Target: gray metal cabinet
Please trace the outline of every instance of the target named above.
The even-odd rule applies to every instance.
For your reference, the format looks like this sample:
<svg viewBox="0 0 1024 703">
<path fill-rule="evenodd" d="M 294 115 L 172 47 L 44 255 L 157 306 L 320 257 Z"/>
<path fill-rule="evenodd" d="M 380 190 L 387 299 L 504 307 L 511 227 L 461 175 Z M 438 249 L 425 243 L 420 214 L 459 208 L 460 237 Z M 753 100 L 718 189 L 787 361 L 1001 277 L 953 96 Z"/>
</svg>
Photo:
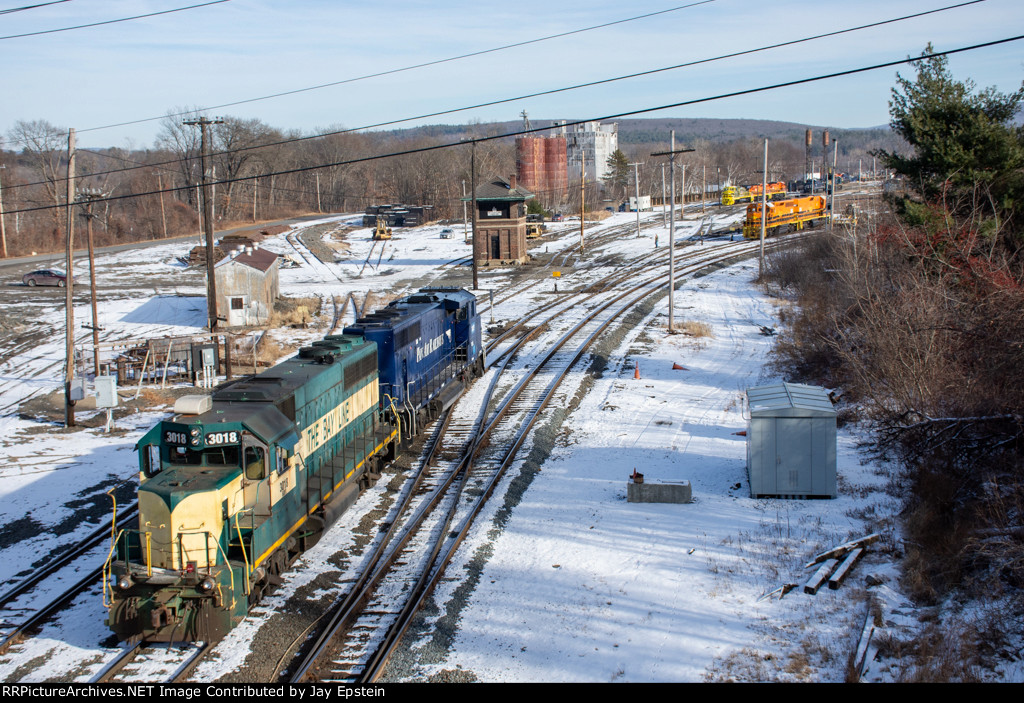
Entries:
<svg viewBox="0 0 1024 703">
<path fill-rule="evenodd" d="M 836 498 L 836 413 L 824 389 L 800 384 L 782 383 L 747 389 L 748 426 L 747 431 L 747 468 L 751 497 Z"/>
</svg>

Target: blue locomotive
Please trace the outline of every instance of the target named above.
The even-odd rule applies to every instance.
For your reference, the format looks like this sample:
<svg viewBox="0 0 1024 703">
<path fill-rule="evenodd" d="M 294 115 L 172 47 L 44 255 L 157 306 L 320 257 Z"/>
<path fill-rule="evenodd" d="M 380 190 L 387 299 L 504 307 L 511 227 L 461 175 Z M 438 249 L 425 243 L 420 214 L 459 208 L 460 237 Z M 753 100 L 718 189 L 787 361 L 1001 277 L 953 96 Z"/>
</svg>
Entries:
<svg viewBox="0 0 1024 703">
<path fill-rule="evenodd" d="M 485 364 L 481 325 L 474 295 L 459 288 L 428 288 L 399 300 L 343 329 L 343 334 L 328 336 L 261 374 L 222 385 L 210 395 L 179 398 L 172 417 L 157 424 L 138 443 L 140 473 L 138 526 L 116 530 L 114 549 L 105 566 L 104 601 L 108 609 L 107 623 L 121 640 L 170 641 L 215 641 L 223 637 L 321 534 L 380 474 L 381 469 L 421 428 L 455 400 L 471 377 L 482 374 Z"/>
</svg>

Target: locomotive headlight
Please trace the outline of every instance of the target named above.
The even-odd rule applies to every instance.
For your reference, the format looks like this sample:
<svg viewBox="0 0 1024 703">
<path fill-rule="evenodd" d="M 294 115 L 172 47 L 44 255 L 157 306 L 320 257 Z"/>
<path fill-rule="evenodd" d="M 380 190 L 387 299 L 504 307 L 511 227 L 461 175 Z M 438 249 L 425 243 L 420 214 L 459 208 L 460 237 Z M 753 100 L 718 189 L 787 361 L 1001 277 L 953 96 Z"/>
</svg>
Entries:
<svg viewBox="0 0 1024 703">
<path fill-rule="evenodd" d="M 192 427 L 190 431 L 190 435 L 194 438 L 198 438 L 200 434 L 200 429 L 196 427 Z"/>
<path fill-rule="evenodd" d="M 130 590 L 133 585 L 132 579 L 127 575 L 122 575 L 117 581 L 116 585 L 118 589 L 122 591 L 126 591 Z"/>
<path fill-rule="evenodd" d="M 214 580 L 210 577 L 206 577 L 196 587 L 199 592 L 204 593 L 210 593 L 214 590 L 215 586 Z"/>
<path fill-rule="evenodd" d="M 199 441 L 198 437 L 193 437 L 190 442 L 192 446 L 197 446 L 199 445 Z"/>
</svg>

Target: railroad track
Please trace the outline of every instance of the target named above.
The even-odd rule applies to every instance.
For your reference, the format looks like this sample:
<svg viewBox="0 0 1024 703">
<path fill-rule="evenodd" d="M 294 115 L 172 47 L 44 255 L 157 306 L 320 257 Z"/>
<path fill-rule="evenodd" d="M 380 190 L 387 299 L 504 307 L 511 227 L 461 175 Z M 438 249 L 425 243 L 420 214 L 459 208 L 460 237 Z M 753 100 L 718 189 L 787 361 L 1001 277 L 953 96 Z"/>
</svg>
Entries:
<svg viewBox="0 0 1024 703">
<path fill-rule="evenodd" d="M 165 683 L 179 683 L 188 679 L 194 669 L 212 650 L 212 645 L 205 643 L 186 643 L 179 645 L 157 644 L 141 642 L 124 646 L 92 679 L 89 683 L 130 682 L 141 682 L 152 683 L 159 680 Z"/>
<path fill-rule="evenodd" d="M 5 651 L 8 647 L 54 615 L 79 595 L 100 584 L 103 564 L 109 552 L 110 527 L 102 525 L 84 539 L 65 550 L 42 566 L 33 571 L 0 595 L 0 652 Z M 138 516 L 137 502 L 122 508 L 118 516 L 118 524 L 128 524 Z"/>
<path fill-rule="evenodd" d="M 424 496 L 403 526 L 403 536 L 385 558 L 374 562 L 374 574 L 357 597 L 351 593 L 308 652 L 289 673 L 289 680 L 322 679 L 371 682 L 379 677 L 397 643 L 448 564 L 547 405 L 556 397 L 562 380 L 605 329 L 643 299 L 663 291 L 667 273 L 660 273 L 618 292 L 609 280 L 607 289 L 545 306 L 551 317 L 532 327 L 521 325 L 522 337 L 497 354 L 501 367 L 494 369 L 488 388 L 464 407 L 465 395 L 452 416 L 445 419 L 447 429 L 442 439 L 432 440 L 430 450 L 421 461 L 415 491 Z M 712 252 L 692 252 L 695 263 L 680 271 L 681 275 L 750 253 L 755 245 L 739 242 Z M 525 349 L 526 340 L 541 332 L 559 337 L 537 360 L 538 353 Z M 662 264 L 668 253 L 651 255 L 648 267 Z M 583 311 L 580 302 L 588 297 L 592 306 Z M 440 464 L 429 473 L 425 470 L 436 458 Z M 504 393 L 496 393 L 501 377 Z M 392 527 L 400 520 L 389 517 Z M 620 282 L 630 274 L 615 276 Z M 496 405 L 488 417 L 491 401 Z"/>
</svg>

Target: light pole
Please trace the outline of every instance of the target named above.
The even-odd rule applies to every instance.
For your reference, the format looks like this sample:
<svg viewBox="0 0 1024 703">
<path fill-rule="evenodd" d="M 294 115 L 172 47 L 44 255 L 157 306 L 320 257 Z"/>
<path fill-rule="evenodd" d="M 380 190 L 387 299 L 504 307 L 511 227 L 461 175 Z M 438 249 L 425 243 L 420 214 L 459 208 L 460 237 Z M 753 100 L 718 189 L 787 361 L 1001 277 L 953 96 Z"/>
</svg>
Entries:
<svg viewBox="0 0 1024 703">
<path fill-rule="evenodd" d="M 635 175 L 635 199 L 636 213 L 637 235 L 638 239 L 640 236 L 640 207 L 639 184 L 639 178 L 638 169 L 639 165 L 643 165 L 643 162 L 629 164 L 634 167 Z"/>
<path fill-rule="evenodd" d="M 693 148 L 675 150 L 674 129 L 670 133 L 670 151 L 655 153 L 651 156 L 659 156 L 668 155 L 670 159 L 670 219 L 669 242 L 669 311 L 668 334 L 674 334 L 674 290 L 675 286 L 674 273 L 674 241 L 675 219 L 675 156 L 680 153 L 694 152 Z"/>
</svg>

